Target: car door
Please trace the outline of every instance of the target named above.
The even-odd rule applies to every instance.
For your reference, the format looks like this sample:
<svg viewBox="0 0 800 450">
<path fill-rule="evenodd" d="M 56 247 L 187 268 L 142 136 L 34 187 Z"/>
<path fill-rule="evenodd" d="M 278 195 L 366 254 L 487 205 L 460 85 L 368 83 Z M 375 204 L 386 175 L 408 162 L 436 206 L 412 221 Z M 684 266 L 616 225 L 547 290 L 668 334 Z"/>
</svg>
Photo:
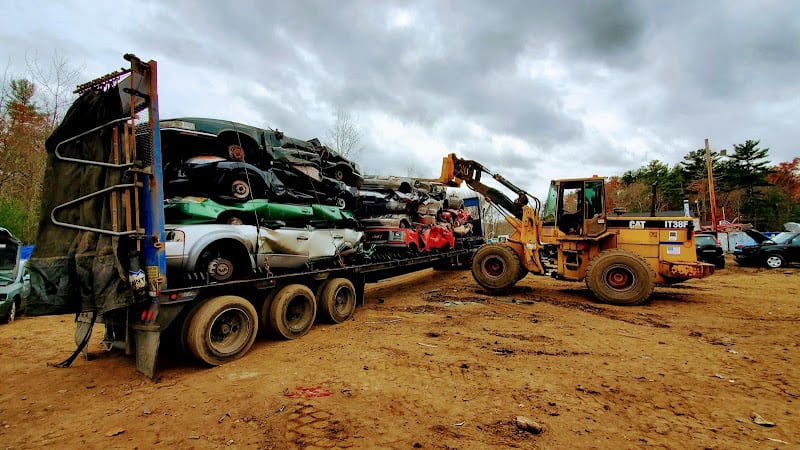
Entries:
<svg viewBox="0 0 800 450">
<path fill-rule="evenodd" d="M 800 263 L 800 234 L 797 234 L 788 244 L 786 251 L 787 253 L 787 259 L 792 262 L 796 263 Z"/>
</svg>

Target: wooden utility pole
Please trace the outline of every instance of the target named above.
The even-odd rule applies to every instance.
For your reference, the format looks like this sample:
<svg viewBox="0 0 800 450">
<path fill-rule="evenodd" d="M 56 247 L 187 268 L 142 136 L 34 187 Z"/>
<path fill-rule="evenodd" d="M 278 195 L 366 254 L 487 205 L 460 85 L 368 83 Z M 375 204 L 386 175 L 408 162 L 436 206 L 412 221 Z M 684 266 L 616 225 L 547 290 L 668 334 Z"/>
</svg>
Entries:
<svg viewBox="0 0 800 450">
<path fill-rule="evenodd" d="M 712 226 L 712 231 L 717 232 L 716 201 L 712 164 L 711 153 L 710 155 L 709 139 L 705 138 L 705 149 L 707 166 L 708 176 L 708 187 L 710 199 L 710 203 Z"/>
</svg>

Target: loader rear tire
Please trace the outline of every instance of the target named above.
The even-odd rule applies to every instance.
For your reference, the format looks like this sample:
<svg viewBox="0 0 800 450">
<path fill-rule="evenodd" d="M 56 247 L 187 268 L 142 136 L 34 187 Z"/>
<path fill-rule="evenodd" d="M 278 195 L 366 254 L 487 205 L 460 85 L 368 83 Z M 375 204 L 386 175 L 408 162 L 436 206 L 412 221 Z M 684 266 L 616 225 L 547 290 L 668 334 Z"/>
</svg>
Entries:
<svg viewBox="0 0 800 450">
<path fill-rule="evenodd" d="M 619 249 L 610 249 L 603 252 L 591 260 L 587 268 L 586 285 L 601 302 L 615 305 L 630 306 L 642 304 L 648 300 L 654 289 L 655 283 L 655 272 L 643 257 L 627 250 Z"/>
<path fill-rule="evenodd" d="M 482 287 L 493 294 L 502 294 L 507 292 L 515 283 L 521 279 L 525 272 L 518 255 L 512 248 L 504 244 L 487 244 L 480 247 L 473 257 L 472 268 L 472 274 L 476 282 Z"/>
<path fill-rule="evenodd" d="M 186 334 L 185 341 L 188 348 L 195 357 L 202 362 L 212 366 L 217 366 L 243 356 L 252 346 L 255 340 L 258 327 L 257 314 L 254 306 L 247 300 L 239 296 L 227 295 L 212 298 L 198 306 L 196 310 L 192 312 Z"/>
<path fill-rule="evenodd" d="M 314 294 L 308 287 L 300 284 L 290 284 L 280 289 L 272 299 L 269 309 L 268 321 L 271 329 L 276 335 L 285 339 L 296 339 L 307 333 L 314 323 L 317 310 L 317 306 Z"/>
</svg>

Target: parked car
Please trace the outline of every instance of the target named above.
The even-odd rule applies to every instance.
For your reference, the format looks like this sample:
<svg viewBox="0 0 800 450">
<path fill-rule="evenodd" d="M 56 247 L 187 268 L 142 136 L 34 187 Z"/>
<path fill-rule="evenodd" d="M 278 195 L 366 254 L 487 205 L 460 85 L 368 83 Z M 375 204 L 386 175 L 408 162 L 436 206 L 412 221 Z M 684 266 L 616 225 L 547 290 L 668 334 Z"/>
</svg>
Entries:
<svg viewBox="0 0 800 450">
<path fill-rule="evenodd" d="M 255 225 L 278 225 L 327 227 L 336 226 L 353 227 L 356 223 L 354 216 L 351 212 L 332 205 L 311 204 L 305 205 L 276 203 L 265 199 L 256 199 L 245 201 L 224 201 L 220 199 L 215 200 L 202 197 L 189 196 L 172 198 L 165 201 L 164 208 L 166 222 L 172 224 L 207 224 L 214 223 L 238 225 L 244 224 Z"/>
<path fill-rule="evenodd" d="M 748 266 L 756 265 L 771 268 L 777 268 L 784 267 L 793 263 L 800 263 L 800 232 L 796 231 L 786 231 L 774 236 L 766 239 L 755 245 L 744 246 L 734 252 L 736 262 L 741 265 Z"/>
<path fill-rule="evenodd" d="M 169 225 L 165 227 L 166 235 L 165 249 L 168 271 L 175 270 L 181 273 L 201 274 L 210 281 L 220 282 L 246 278 L 256 271 L 261 270 L 278 271 L 305 266 L 312 267 L 337 265 L 341 262 L 338 258 L 346 259 L 355 253 L 363 239 L 363 232 L 346 228 L 283 227 L 274 229 L 249 225 L 215 225 Z"/>
<path fill-rule="evenodd" d="M 725 268 L 725 260 L 724 251 L 718 239 L 713 234 L 695 233 L 696 257 L 698 261 L 710 263 L 714 264 L 718 268 Z"/>
<path fill-rule="evenodd" d="M 20 241 L 4 228 L 0 228 L 0 323 L 9 323 L 14 321 L 25 289 L 29 289 L 29 280 L 26 267 L 26 260 L 21 257 L 23 247 Z"/>
</svg>

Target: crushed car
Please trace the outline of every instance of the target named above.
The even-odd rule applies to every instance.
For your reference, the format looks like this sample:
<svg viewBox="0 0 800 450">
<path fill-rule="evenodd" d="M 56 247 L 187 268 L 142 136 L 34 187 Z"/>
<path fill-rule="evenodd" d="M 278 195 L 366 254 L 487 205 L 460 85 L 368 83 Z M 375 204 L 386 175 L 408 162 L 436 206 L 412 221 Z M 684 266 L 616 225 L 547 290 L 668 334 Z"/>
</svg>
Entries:
<svg viewBox="0 0 800 450">
<path fill-rule="evenodd" d="M 309 225 L 317 227 L 353 227 L 357 225 L 355 217 L 351 212 L 332 205 L 313 204 L 309 205 L 277 203 L 264 199 L 255 199 L 246 201 L 214 199 L 194 196 L 176 197 L 165 200 L 164 209 L 166 222 L 172 224 L 208 224 L 215 223 L 237 225 L 244 224 L 270 226 L 305 226 Z"/>
<path fill-rule="evenodd" d="M 413 228 L 379 227 L 366 228 L 364 245 L 371 246 L 378 251 L 391 250 L 405 250 L 412 254 L 437 250 L 445 250 L 455 248 L 455 238 L 451 229 L 442 225 L 426 225 Z"/>
<path fill-rule="evenodd" d="M 280 272 L 286 269 L 295 269 L 299 267 L 316 268 L 340 266 L 357 251 L 363 238 L 363 232 L 346 228 L 285 227 L 271 228 L 249 225 L 198 224 L 194 225 L 169 225 L 165 227 L 166 238 L 165 249 L 168 271 L 195 276 L 200 280 L 219 282 L 244 279 L 261 272 Z"/>
<path fill-rule="evenodd" d="M 360 165 L 355 162 L 350 160 L 339 153 L 322 144 L 317 138 L 306 141 L 313 146 L 313 150 L 321 157 L 322 171 L 325 175 L 353 187 L 360 188 L 364 180 Z"/>
</svg>

